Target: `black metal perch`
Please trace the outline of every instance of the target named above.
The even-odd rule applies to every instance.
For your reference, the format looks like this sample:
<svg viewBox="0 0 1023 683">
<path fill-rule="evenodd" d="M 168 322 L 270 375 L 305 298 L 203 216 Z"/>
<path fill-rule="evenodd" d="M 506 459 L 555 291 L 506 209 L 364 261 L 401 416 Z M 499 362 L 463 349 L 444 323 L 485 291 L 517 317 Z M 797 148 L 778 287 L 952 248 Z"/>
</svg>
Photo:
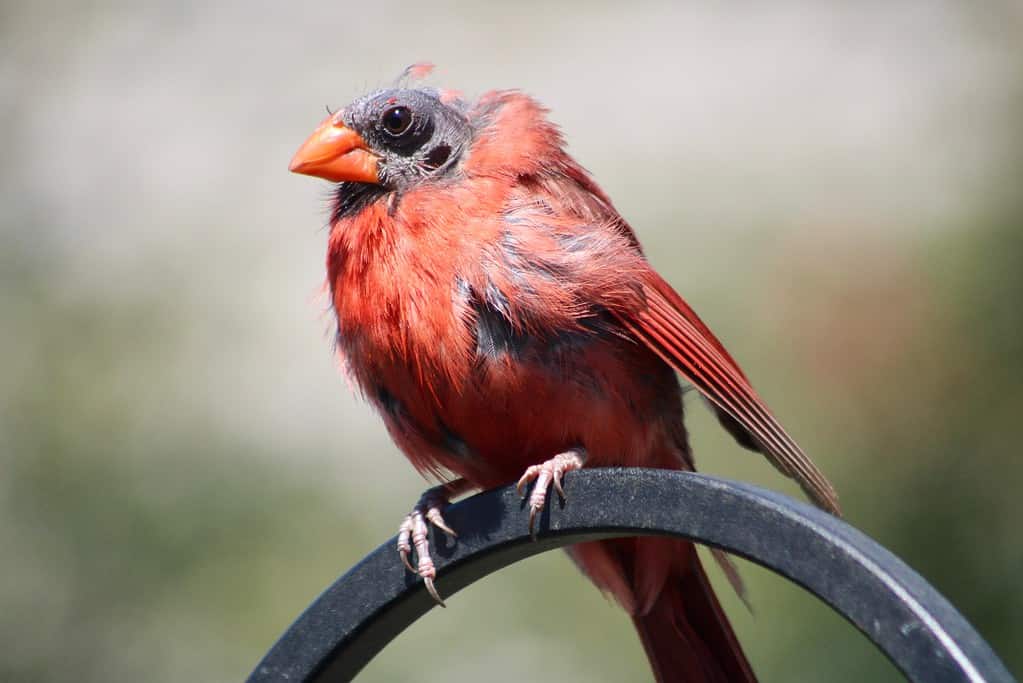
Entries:
<svg viewBox="0 0 1023 683">
<path fill-rule="evenodd" d="M 566 475 L 567 504 L 551 503 L 539 521 L 539 541 L 529 538 L 521 501 L 511 486 L 486 492 L 450 506 L 444 517 L 460 534 L 455 543 L 438 534 L 432 535 L 439 574 L 436 586 L 445 597 L 512 563 L 549 550 L 582 541 L 634 535 L 674 535 L 729 551 L 773 570 L 821 598 L 864 633 L 911 681 L 1013 683 L 1014 679 L 988 645 L 946 599 L 897 557 L 841 520 L 782 495 L 742 483 L 691 473 L 637 469 L 590 469 Z M 280 638 L 250 675 L 249 682 L 288 681 L 329 682 L 350 680 L 392 639 L 435 605 L 418 578 L 407 572 L 398 560 L 393 539 L 383 544 L 321 594 Z"/>
</svg>

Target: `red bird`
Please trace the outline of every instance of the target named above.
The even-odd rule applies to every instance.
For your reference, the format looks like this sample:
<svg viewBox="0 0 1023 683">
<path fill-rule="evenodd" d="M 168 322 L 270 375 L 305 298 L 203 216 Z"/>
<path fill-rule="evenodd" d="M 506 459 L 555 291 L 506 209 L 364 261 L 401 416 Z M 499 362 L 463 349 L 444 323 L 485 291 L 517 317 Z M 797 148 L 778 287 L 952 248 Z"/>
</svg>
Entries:
<svg viewBox="0 0 1023 683">
<path fill-rule="evenodd" d="M 552 484 L 560 495 L 562 474 L 581 467 L 634 466 L 693 471 L 694 462 L 684 425 L 678 371 L 709 400 L 723 425 L 743 446 L 761 452 L 782 472 L 796 479 L 815 504 L 838 514 L 836 491 L 772 415 L 729 354 L 688 305 L 647 263 L 633 231 L 588 173 L 566 153 L 560 132 L 536 101 L 516 91 L 493 91 L 470 103 L 452 92 L 400 86 L 371 93 L 326 119 L 294 156 L 290 170 L 336 182 L 327 259 L 328 282 L 338 325 L 337 344 L 351 374 L 381 414 L 392 437 L 418 470 L 442 478 L 445 472 L 458 476 L 426 493 L 400 527 L 398 550 L 405 564 L 414 548 L 418 572 L 438 602 L 427 539 L 428 523 L 452 534 L 440 514 L 450 497 L 519 480 L 520 489 L 535 480 L 530 499 L 530 527 Z M 569 549 L 574 560 L 601 590 L 611 593 L 632 617 L 658 681 L 751 681 L 756 680 L 690 543 L 671 538 L 645 537 L 582 543 Z M 715 554 L 738 589 L 738 576 L 724 555 Z"/>
</svg>

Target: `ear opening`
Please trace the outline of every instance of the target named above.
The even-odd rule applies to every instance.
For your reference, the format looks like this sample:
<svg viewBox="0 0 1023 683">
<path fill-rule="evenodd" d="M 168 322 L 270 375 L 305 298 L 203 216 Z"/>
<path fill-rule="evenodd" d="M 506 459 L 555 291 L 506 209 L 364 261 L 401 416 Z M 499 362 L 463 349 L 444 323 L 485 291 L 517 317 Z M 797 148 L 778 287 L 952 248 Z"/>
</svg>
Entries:
<svg viewBox="0 0 1023 683">
<path fill-rule="evenodd" d="M 438 168 L 447 162 L 451 154 L 451 147 L 446 144 L 441 144 L 431 150 L 425 158 L 425 165 L 431 169 Z"/>
</svg>

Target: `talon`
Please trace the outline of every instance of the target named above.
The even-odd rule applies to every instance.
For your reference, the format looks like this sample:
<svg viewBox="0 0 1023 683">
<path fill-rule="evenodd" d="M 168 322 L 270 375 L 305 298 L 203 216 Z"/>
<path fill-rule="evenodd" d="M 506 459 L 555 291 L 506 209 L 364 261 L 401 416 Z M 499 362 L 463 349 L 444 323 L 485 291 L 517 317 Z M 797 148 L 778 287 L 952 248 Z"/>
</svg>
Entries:
<svg viewBox="0 0 1023 683">
<path fill-rule="evenodd" d="M 453 539 L 457 538 L 457 533 L 446 523 L 441 512 L 442 508 L 448 504 L 450 498 L 473 488 L 465 479 L 459 479 L 444 485 L 427 490 L 400 525 L 397 540 L 397 549 L 401 561 L 408 570 L 421 577 L 428 592 L 441 608 L 446 606 L 435 587 L 436 569 L 430 554 L 429 528 L 431 524 Z M 416 566 L 413 566 L 411 559 L 413 551 L 416 557 Z"/>
<path fill-rule="evenodd" d="M 446 608 L 446 604 L 442 599 L 436 589 L 432 578 L 426 577 L 423 581 L 428 592 L 440 607 Z"/>
<path fill-rule="evenodd" d="M 416 569 L 412 565 L 409 560 L 409 550 L 400 548 L 398 552 L 401 560 L 405 567 L 411 572 L 416 573 Z"/>
<path fill-rule="evenodd" d="M 560 475 L 556 475 L 553 480 L 553 485 L 559 496 L 563 500 L 567 499 L 562 485 L 562 478 Z"/>
<path fill-rule="evenodd" d="M 447 525 L 441 514 L 437 508 L 432 507 L 427 510 L 426 515 L 427 519 L 436 527 L 442 530 L 452 539 L 457 538 L 457 533 Z"/>
<path fill-rule="evenodd" d="M 548 488 L 553 486 L 563 501 L 566 497 L 562 481 L 564 473 L 579 469 L 583 466 L 584 452 L 574 450 L 562 453 L 540 464 L 528 467 L 516 485 L 517 492 L 522 496 L 526 485 L 531 481 L 536 480 L 533 489 L 529 496 L 529 511 L 528 530 L 534 541 L 537 537 L 536 522 L 537 514 L 543 510 L 546 504 Z"/>
<path fill-rule="evenodd" d="M 520 495 L 520 499 L 525 497 L 525 489 L 529 482 L 536 478 L 540 470 L 540 466 L 534 465 L 528 468 L 518 481 L 516 485 L 516 492 Z"/>
</svg>

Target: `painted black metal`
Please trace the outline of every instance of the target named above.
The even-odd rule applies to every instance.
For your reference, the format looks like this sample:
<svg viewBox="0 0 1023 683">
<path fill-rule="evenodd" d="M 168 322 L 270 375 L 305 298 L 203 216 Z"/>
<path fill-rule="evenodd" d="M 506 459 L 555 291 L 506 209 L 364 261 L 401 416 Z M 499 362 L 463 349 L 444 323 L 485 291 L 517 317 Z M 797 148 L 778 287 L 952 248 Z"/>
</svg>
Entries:
<svg viewBox="0 0 1023 683">
<path fill-rule="evenodd" d="M 567 502 L 550 504 L 539 521 L 539 539 L 530 540 L 522 502 L 511 487 L 485 492 L 448 507 L 444 518 L 460 533 L 457 542 L 433 533 L 439 592 L 446 597 L 487 575 L 526 557 L 581 541 L 635 535 L 674 535 L 721 548 L 773 570 L 821 598 L 863 632 L 911 681 L 933 683 L 970 682 L 1011 683 L 1015 680 L 987 644 L 946 599 L 897 557 L 841 520 L 782 495 L 742 483 L 697 474 L 641 469 L 590 469 L 566 475 Z M 350 680 L 398 634 L 435 605 L 418 578 L 407 572 L 398 560 L 392 538 L 327 588 L 281 637 L 248 678 L 249 682 L 302 681 L 321 683 Z"/>
</svg>

